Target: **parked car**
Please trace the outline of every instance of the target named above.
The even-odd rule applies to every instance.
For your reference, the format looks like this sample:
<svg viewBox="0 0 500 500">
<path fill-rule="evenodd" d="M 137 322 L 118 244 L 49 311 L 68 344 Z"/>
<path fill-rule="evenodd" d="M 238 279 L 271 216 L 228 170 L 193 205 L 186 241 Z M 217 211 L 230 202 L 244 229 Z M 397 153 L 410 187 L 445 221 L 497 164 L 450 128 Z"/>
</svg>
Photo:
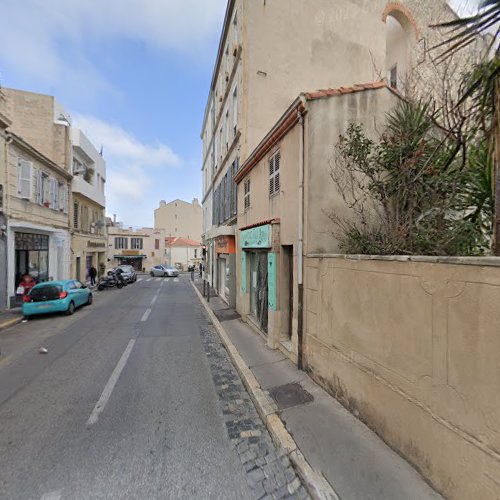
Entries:
<svg viewBox="0 0 500 500">
<path fill-rule="evenodd" d="M 34 286 L 28 294 L 23 297 L 22 313 L 26 317 L 45 314 L 63 312 L 71 316 L 78 307 L 92 304 L 93 297 L 91 292 L 86 285 L 76 280 L 67 280 L 63 281 L 44 282 Z"/>
<path fill-rule="evenodd" d="M 156 265 L 151 269 L 150 274 L 153 277 L 163 277 L 167 274 L 165 274 L 165 270 L 162 265 Z"/>
<path fill-rule="evenodd" d="M 177 277 L 179 274 L 179 270 L 174 267 L 166 265 L 159 265 L 155 266 L 151 269 L 150 274 L 153 277 Z"/>
<path fill-rule="evenodd" d="M 122 271 L 122 276 L 130 283 L 135 283 L 137 279 L 137 275 L 133 266 L 129 265 L 121 265 L 117 267 L 120 268 L 123 272 Z"/>
</svg>

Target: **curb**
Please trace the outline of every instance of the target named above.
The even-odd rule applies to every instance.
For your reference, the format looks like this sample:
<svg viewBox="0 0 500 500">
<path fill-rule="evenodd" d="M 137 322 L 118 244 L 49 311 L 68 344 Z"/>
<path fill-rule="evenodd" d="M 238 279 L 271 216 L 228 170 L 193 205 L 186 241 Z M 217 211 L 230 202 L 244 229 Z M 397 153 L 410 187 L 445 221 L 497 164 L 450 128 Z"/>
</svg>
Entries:
<svg viewBox="0 0 500 500">
<path fill-rule="evenodd" d="M 230 356 L 234 365 L 241 377 L 252 399 L 274 442 L 286 452 L 312 498 L 316 500 L 340 500 L 340 498 L 329 483 L 320 472 L 315 471 L 307 461 L 276 411 L 276 405 L 261 387 L 250 368 L 246 364 L 224 329 L 222 325 L 206 302 L 194 283 L 190 282 L 214 325 L 222 342 Z"/>
<path fill-rule="evenodd" d="M 21 322 L 23 320 L 23 316 L 20 316 L 0 323 L 0 331 L 1 331 L 10 327 Z"/>
</svg>

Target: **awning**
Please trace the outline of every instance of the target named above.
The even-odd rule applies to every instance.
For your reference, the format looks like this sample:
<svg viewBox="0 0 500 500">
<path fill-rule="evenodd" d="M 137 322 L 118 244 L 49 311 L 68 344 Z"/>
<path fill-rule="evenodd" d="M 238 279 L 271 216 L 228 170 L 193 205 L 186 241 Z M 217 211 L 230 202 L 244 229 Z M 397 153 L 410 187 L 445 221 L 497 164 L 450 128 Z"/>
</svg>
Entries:
<svg viewBox="0 0 500 500">
<path fill-rule="evenodd" d="M 129 260 L 141 259 L 145 259 L 148 257 L 145 255 L 114 255 L 115 260 L 116 259 Z"/>
</svg>

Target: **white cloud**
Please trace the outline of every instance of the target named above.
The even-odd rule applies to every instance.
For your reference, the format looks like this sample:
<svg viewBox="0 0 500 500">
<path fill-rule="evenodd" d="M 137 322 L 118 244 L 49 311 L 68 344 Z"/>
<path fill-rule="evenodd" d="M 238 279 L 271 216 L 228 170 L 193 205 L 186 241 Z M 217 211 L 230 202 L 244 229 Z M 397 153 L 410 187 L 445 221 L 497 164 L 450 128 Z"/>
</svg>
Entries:
<svg viewBox="0 0 500 500">
<path fill-rule="evenodd" d="M 449 0 L 450 5 L 459 15 L 464 16 L 475 14 L 477 11 L 480 0 Z"/>
<path fill-rule="evenodd" d="M 108 123 L 96 117 L 84 115 L 76 115 L 74 119 L 74 125 L 80 128 L 97 148 L 103 147 L 104 157 L 106 161 L 107 171 L 106 191 L 108 212 L 118 214 L 123 219 L 134 225 L 141 225 L 152 216 L 152 207 L 157 202 L 155 189 L 158 185 L 157 179 L 167 179 L 166 170 L 180 167 L 182 163 L 180 158 L 166 145 L 161 143 L 147 144 L 139 140 L 119 126 Z"/>
<path fill-rule="evenodd" d="M 208 40 L 217 35 L 220 29 L 226 0 L 2 0 L 0 19 L 0 64 L 44 83 L 55 85 L 72 85 L 77 90 L 93 93 L 113 90 L 110 84 L 98 74 L 88 57 L 88 45 L 96 46 L 103 41 L 131 41 L 140 42 L 151 48 L 178 52 L 195 57 L 205 54 Z"/>
</svg>

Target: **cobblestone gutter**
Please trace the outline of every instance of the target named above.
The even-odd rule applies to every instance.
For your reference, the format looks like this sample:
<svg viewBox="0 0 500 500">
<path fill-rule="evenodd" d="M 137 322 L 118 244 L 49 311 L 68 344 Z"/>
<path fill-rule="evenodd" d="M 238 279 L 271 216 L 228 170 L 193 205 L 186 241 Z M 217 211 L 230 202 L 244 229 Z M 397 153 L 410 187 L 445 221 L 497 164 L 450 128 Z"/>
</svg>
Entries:
<svg viewBox="0 0 500 500">
<path fill-rule="evenodd" d="M 262 421 L 251 399 L 219 338 L 218 334 L 201 307 L 197 305 L 197 309 L 200 319 L 202 341 L 218 396 L 223 417 L 230 440 L 235 447 L 246 474 L 247 481 L 256 499 L 306 499 L 310 498 L 295 471 L 286 452 L 276 447 L 266 427 Z"/>
</svg>

